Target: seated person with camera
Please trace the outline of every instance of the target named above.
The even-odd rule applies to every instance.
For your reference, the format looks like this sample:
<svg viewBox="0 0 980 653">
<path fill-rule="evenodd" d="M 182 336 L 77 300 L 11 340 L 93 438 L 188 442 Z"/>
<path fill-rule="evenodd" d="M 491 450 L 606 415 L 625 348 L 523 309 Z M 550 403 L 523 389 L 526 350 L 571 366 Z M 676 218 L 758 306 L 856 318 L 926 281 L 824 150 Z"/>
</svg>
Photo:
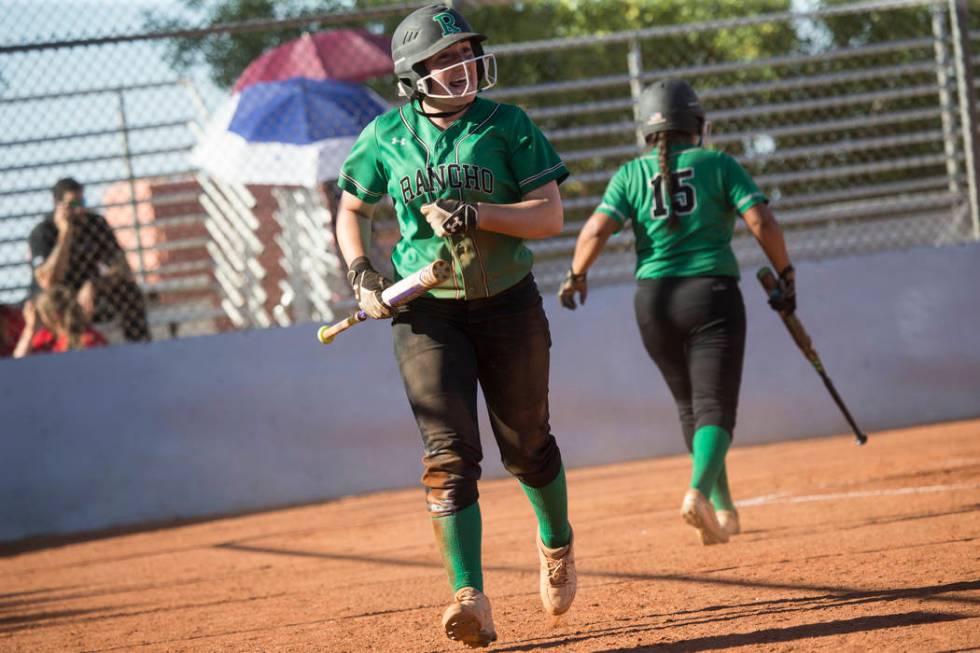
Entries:
<svg viewBox="0 0 980 653">
<path fill-rule="evenodd" d="M 85 210 L 84 187 L 72 177 L 58 180 L 52 189 L 56 209 L 32 230 L 29 240 L 36 295 L 38 289 L 46 291 L 57 285 L 64 285 L 73 293 L 87 320 L 98 322 L 108 321 L 118 316 L 126 341 L 150 341 L 143 294 L 135 282 L 123 251 L 119 245 L 111 228 L 103 216 Z"/>
</svg>

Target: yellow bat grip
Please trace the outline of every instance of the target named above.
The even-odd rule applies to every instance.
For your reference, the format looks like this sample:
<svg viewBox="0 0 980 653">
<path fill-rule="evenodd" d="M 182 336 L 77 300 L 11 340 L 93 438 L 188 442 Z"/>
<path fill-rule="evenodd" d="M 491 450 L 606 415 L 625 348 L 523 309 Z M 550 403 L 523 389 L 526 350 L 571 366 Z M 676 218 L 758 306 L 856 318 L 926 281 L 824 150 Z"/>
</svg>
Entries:
<svg viewBox="0 0 980 653">
<path fill-rule="evenodd" d="M 363 312 L 359 311 L 353 314 L 344 320 L 333 325 L 324 325 L 319 328 L 317 334 L 318 340 L 323 344 L 330 344 L 337 335 L 345 331 L 366 318 Z"/>
</svg>

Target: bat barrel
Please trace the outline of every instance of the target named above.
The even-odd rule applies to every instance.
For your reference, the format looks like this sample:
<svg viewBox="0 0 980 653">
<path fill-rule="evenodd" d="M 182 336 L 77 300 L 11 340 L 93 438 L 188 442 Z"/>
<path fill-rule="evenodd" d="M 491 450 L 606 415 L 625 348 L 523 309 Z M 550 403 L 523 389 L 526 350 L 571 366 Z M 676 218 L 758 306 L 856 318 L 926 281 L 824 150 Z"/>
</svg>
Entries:
<svg viewBox="0 0 980 653">
<path fill-rule="evenodd" d="M 448 262 L 441 260 L 436 260 L 422 269 L 390 286 L 382 291 L 381 298 L 386 305 L 392 308 L 405 304 L 448 279 L 451 275 L 451 268 Z M 323 344 L 330 344 L 337 335 L 368 318 L 363 311 L 358 311 L 346 319 L 333 325 L 323 325 L 318 329 L 317 338 Z"/>
<path fill-rule="evenodd" d="M 867 441 L 867 435 L 861 430 L 827 374 L 821 371 L 820 374 L 826 387 L 846 420 L 851 427 L 858 445 L 864 445 Z"/>
<path fill-rule="evenodd" d="M 424 268 L 388 287 L 382 293 L 382 301 L 390 307 L 396 307 L 412 300 L 448 279 L 451 273 L 451 269 L 448 263 L 442 260 L 436 260 Z"/>
</svg>

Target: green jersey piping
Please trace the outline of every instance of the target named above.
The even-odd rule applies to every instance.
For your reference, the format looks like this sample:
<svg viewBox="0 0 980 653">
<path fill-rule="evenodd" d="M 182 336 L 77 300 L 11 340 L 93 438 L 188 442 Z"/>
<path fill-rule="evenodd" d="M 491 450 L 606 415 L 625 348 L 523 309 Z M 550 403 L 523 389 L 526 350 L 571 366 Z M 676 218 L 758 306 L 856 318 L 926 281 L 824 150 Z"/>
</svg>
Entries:
<svg viewBox="0 0 980 653">
<path fill-rule="evenodd" d="M 477 141 L 483 134 L 478 133 L 480 129 L 495 116 L 501 104 L 496 104 L 488 116 L 469 134 L 465 134 L 458 139 L 454 148 L 456 164 L 460 164 L 459 153 L 459 149 L 463 141 L 476 133 Z M 484 286 L 487 297 L 490 297 L 490 292 L 487 271 L 477 243 L 477 238 L 473 236 L 472 240 L 475 253 L 483 274 Z M 457 190 L 460 202 L 464 201 L 462 187 Z"/>
<path fill-rule="evenodd" d="M 387 192 L 375 192 L 367 188 L 361 184 L 355 179 L 346 174 L 341 171 L 340 177 L 348 181 L 364 193 L 377 201 L 384 197 Z M 377 120 L 371 121 L 374 134 L 375 147 L 377 146 Z"/>
<path fill-rule="evenodd" d="M 596 212 L 606 213 L 607 215 L 611 212 L 613 215 L 609 217 L 617 217 L 625 223 L 629 218 L 617 209 L 611 205 L 604 203 L 602 203 L 597 207 Z"/>
<path fill-rule="evenodd" d="M 402 105 L 399 109 L 399 116 L 402 122 L 413 136 L 422 146 L 426 152 L 425 165 L 426 169 L 430 168 L 431 152 L 424 140 L 419 136 L 406 119 L 403 112 L 406 105 Z M 455 254 L 454 247 L 449 247 L 450 256 L 452 260 L 451 265 L 451 273 L 453 281 L 453 287 L 455 294 L 455 299 L 459 299 L 461 288 L 457 285 L 456 270 L 457 259 Z M 433 200 L 431 191 L 426 191 L 429 201 Z M 459 263 L 460 274 L 462 275 L 463 265 Z"/>
<path fill-rule="evenodd" d="M 387 193 L 377 193 L 370 190 L 365 187 L 359 183 L 354 179 L 348 175 L 341 172 L 340 176 L 355 186 L 365 194 L 380 199 Z"/>
<path fill-rule="evenodd" d="M 518 185 L 522 188 L 537 179 L 561 168 L 565 166 L 563 161 L 559 161 L 557 164 L 525 179 L 518 182 Z"/>
<path fill-rule="evenodd" d="M 750 195 L 739 202 L 738 206 L 735 207 L 740 214 L 747 206 L 752 206 L 766 201 L 766 197 L 761 191 Z"/>
</svg>

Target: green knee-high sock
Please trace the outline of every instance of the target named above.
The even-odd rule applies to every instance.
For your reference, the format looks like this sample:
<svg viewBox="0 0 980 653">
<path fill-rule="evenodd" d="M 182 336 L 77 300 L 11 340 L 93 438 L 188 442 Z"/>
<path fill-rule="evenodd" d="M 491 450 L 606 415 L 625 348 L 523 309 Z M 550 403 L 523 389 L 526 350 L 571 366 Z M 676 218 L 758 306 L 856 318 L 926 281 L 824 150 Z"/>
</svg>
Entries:
<svg viewBox="0 0 980 653">
<path fill-rule="evenodd" d="M 710 498 L 715 510 L 735 511 L 735 507 L 728 484 L 726 464 L 723 464 L 720 472 L 711 493 Z"/>
<path fill-rule="evenodd" d="M 445 567 L 454 593 L 464 587 L 473 587 L 483 592 L 483 582 L 481 557 L 482 521 L 478 501 L 460 511 L 444 517 L 434 517 L 432 521 L 437 543 L 443 557 Z"/>
<path fill-rule="evenodd" d="M 693 461 L 690 487 L 698 489 L 706 497 L 710 496 L 724 464 L 726 454 L 731 442 L 731 436 L 727 431 L 717 426 L 703 426 L 695 432 L 693 440 Z"/>
<path fill-rule="evenodd" d="M 544 544 L 550 548 L 558 548 L 567 545 L 571 539 L 571 528 L 568 520 L 567 505 L 567 489 L 564 469 L 562 465 L 557 476 L 548 484 L 539 488 L 533 488 L 521 482 L 521 486 L 531 503 L 537 518 L 539 533 Z"/>
</svg>

